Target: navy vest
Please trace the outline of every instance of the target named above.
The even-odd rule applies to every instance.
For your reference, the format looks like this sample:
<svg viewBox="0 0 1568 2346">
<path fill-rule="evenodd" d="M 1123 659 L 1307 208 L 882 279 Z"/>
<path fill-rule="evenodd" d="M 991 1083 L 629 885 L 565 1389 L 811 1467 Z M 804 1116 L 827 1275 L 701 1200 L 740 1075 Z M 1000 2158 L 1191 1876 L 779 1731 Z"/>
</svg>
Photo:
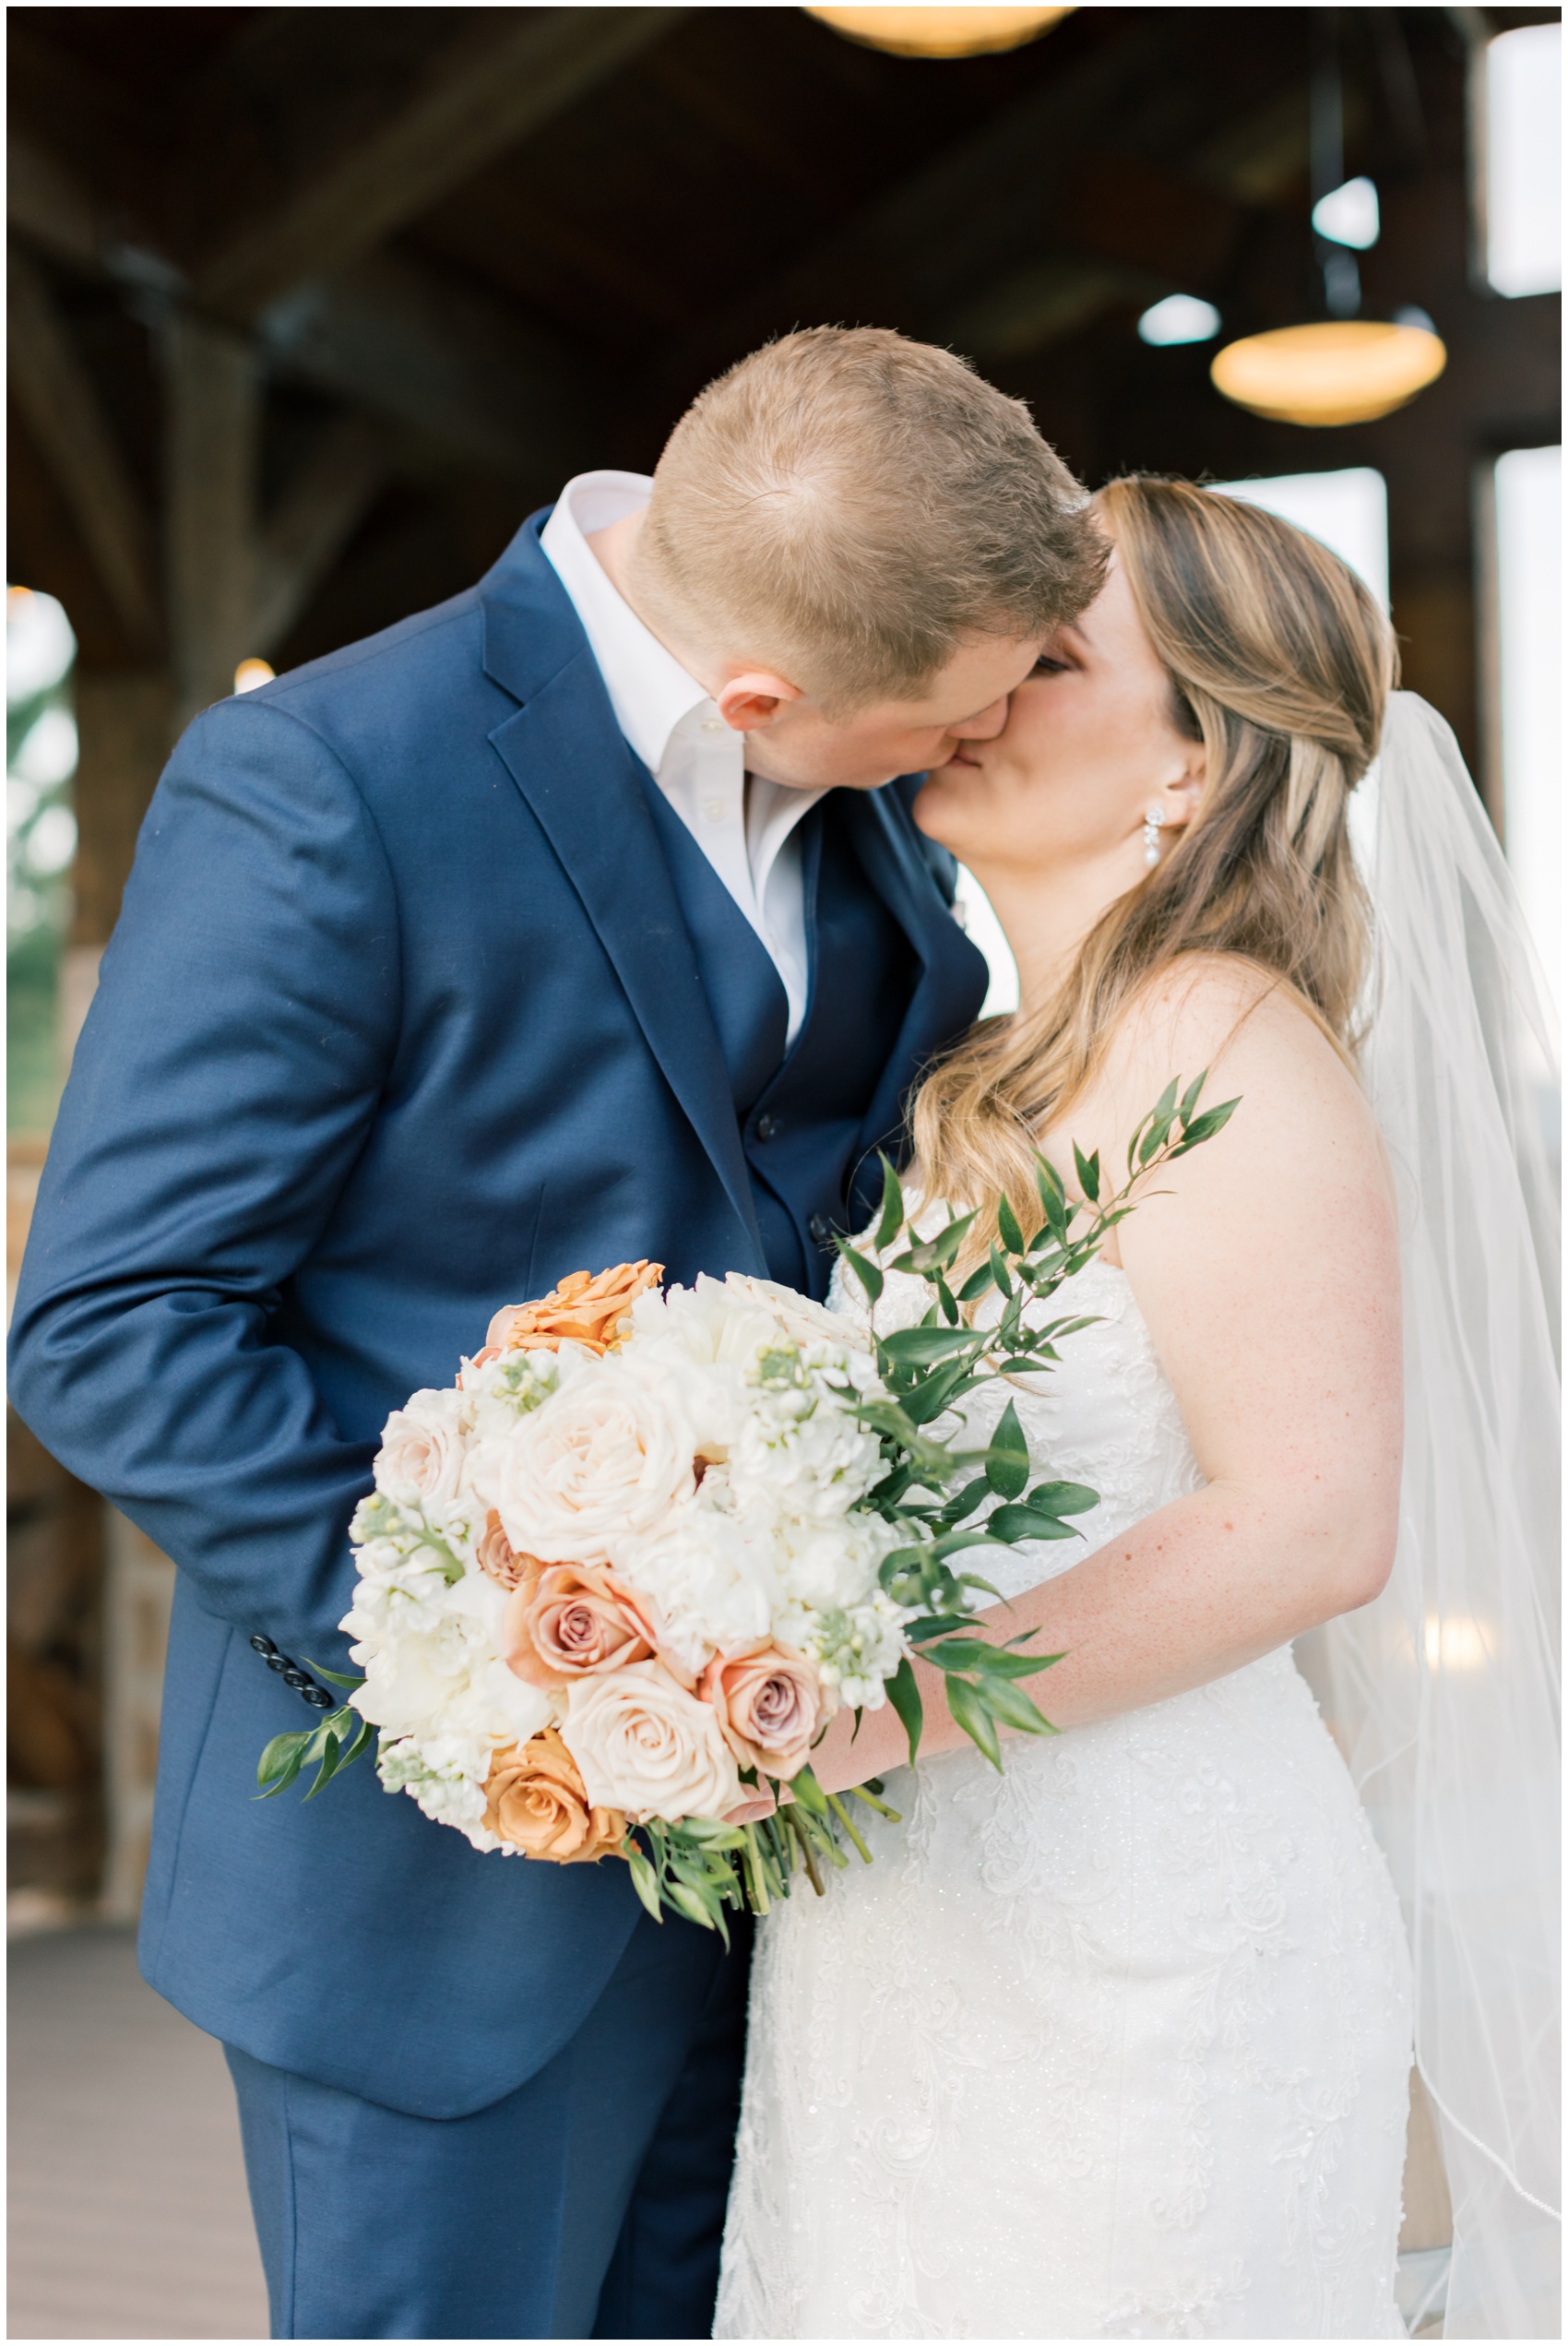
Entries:
<svg viewBox="0 0 1568 2346">
<path fill-rule="evenodd" d="M 905 932 L 873 889 L 847 835 L 839 792 L 829 792 L 799 825 L 809 973 L 808 1006 L 801 1030 L 786 1054 L 787 997 L 772 959 L 688 829 L 645 768 L 647 795 L 688 932 L 728 1071 L 770 1276 L 821 1300 L 832 1270 L 832 1232 L 850 1232 L 869 1219 L 881 1187 L 873 1150 L 892 1134 L 868 1141 L 863 1130 L 879 1082 L 893 1054 L 920 968 Z"/>
</svg>

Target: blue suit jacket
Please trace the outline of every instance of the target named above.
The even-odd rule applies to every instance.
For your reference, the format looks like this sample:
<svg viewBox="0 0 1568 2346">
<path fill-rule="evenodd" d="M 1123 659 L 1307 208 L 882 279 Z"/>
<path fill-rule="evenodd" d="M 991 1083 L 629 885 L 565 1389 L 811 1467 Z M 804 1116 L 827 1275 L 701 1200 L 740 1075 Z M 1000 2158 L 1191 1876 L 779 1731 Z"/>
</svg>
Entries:
<svg viewBox="0 0 1568 2346">
<path fill-rule="evenodd" d="M 201 717 L 183 737 L 153 801 L 45 1167 L 13 1327 L 13 1399 L 46 1447 L 137 1522 L 179 1566 L 141 1959 L 149 1981 L 200 2025 L 264 2060 L 416 2113 L 455 2116 L 509 2092 L 567 2040 L 608 1979 L 639 1911 L 624 1871 L 486 1860 L 356 1767 L 318 1801 L 253 1799 L 262 1744 L 309 1716 L 246 1643 L 260 1629 L 289 1653 L 340 1668 L 352 1571 L 345 1533 L 387 1413 L 415 1387 L 445 1385 L 499 1304 L 543 1292 L 566 1270 L 651 1256 L 675 1279 L 765 1267 L 728 1074 L 641 782 L 571 605 L 538 544 L 538 516 L 475 590 Z M 861 867 L 913 945 L 920 973 L 895 1054 L 865 1118 L 868 1147 L 890 1132 L 919 1064 L 976 1014 L 985 970 L 956 925 L 897 785 L 847 807 Z"/>
</svg>

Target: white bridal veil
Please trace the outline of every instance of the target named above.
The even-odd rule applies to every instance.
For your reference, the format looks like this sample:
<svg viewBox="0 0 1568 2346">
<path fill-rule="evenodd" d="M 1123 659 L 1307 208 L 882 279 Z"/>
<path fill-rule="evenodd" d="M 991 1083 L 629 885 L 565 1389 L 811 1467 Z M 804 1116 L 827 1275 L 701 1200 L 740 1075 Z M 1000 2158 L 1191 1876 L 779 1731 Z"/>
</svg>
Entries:
<svg viewBox="0 0 1568 2346">
<path fill-rule="evenodd" d="M 1401 1532 L 1393 1578 L 1379 1601 L 1314 1634 L 1301 1656 L 1343 1745 L 1400 1891 L 1415 1959 L 1417 2063 L 1437 2114 L 1455 2215 L 1445 2333 L 1449 2338 L 1559 2338 L 1560 2135 L 1558 2027 L 1560 1745 L 1557 1249 L 1554 1185 L 1543 1108 L 1557 1079 L 1553 1017 L 1503 861 L 1449 729 L 1423 701 L 1403 692 L 1393 697 L 1379 762 L 1358 793 L 1357 855 L 1375 905 L 1376 962 L 1372 1030 L 1362 1066 L 1401 1187 L 1408 1396 Z"/>
</svg>

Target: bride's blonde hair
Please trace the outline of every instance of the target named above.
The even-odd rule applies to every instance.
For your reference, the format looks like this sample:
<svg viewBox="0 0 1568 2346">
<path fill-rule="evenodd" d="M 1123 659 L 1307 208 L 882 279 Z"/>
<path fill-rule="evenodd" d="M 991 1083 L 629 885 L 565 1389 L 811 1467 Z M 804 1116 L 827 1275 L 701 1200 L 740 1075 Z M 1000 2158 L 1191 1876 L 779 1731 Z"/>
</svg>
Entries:
<svg viewBox="0 0 1568 2346">
<path fill-rule="evenodd" d="M 985 1207 L 1004 1195 L 1027 1229 L 1039 1221 L 1034 1148 L 1088 1086 L 1128 1008 L 1185 954 L 1221 953 L 1244 959 L 1289 988 L 1347 1056 L 1369 950 L 1368 907 L 1348 841 L 1348 795 L 1375 756 L 1388 696 L 1397 679 L 1396 644 L 1387 617 L 1353 571 L 1318 542 L 1265 509 L 1180 482 L 1134 475 L 1111 482 L 1095 499 L 1152 645 L 1169 674 L 1177 725 L 1206 748 L 1206 779 L 1195 813 L 1154 870 L 1099 917 L 1051 1000 L 980 1026 L 928 1074 L 912 1104 L 913 1147 L 924 1194 Z"/>
</svg>

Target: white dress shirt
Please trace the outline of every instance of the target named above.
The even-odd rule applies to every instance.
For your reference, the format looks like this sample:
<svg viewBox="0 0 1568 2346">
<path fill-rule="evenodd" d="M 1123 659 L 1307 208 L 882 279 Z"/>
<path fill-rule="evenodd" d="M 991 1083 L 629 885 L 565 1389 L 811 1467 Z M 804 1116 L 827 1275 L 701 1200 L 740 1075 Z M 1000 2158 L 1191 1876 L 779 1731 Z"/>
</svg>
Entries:
<svg viewBox="0 0 1568 2346">
<path fill-rule="evenodd" d="M 766 949 L 783 983 L 788 1004 L 787 1042 L 792 1043 L 805 1017 L 809 979 L 799 823 L 824 792 L 778 784 L 744 771 L 744 737 L 729 727 L 711 697 L 630 609 L 585 540 L 647 504 L 653 485 L 647 477 L 600 470 L 568 482 L 541 533 L 541 545 L 579 616 L 624 739 L 646 766 Z"/>
</svg>

